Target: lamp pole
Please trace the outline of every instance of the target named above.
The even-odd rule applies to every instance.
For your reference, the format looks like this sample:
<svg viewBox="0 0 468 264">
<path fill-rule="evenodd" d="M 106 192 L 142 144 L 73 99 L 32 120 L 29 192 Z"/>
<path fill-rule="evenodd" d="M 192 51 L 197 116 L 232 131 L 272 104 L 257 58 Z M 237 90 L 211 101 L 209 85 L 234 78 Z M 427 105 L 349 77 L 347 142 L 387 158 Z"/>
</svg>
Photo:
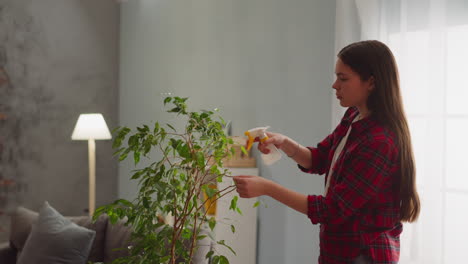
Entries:
<svg viewBox="0 0 468 264">
<path fill-rule="evenodd" d="M 89 166 L 89 216 L 92 216 L 95 210 L 95 168 L 96 170 L 95 165 L 96 160 L 95 155 L 95 140 L 93 139 L 89 139 L 88 142 L 88 146 Z"/>
</svg>

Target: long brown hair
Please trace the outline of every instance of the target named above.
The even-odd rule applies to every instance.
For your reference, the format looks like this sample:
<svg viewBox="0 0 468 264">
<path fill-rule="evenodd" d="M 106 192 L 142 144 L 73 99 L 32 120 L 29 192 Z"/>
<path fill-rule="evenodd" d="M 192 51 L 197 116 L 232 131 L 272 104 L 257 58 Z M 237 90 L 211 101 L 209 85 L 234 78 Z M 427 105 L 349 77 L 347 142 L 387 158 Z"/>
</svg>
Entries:
<svg viewBox="0 0 468 264">
<path fill-rule="evenodd" d="M 365 81 L 372 77 L 374 78 L 374 87 L 369 96 L 367 102 L 367 107 L 374 117 L 395 133 L 396 138 L 399 150 L 399 160 L 401 169 L 399 186 L 400 190 L 400 221 L 413 222 L 418 218 L 420 210 L 420 203 L 419 196 L 416 189 L 416 177 L 415 164 L 409 128 L 404 109 L 400 90 L 399 77 L 396 61 L 390 49 L 384 44 L 375 40 L 370 40 L 353 43 L 343 48 L 338 55 L 342 62 L 347 65 L 360 76 L 361 80 Z"/>
</svg>

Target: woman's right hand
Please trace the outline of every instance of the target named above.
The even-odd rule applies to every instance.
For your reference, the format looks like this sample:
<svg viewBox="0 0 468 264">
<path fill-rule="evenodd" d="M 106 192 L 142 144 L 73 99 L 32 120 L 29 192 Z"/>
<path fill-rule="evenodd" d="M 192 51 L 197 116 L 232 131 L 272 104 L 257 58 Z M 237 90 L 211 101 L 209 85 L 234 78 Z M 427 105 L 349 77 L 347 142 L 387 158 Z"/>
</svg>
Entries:
<svg viewBox="0 0 468 264">
<path fill-rule="evenodd" d="M 263 142 L 264 143 L 260 142 L 258 138 L 255 139 L 255 141 L 259 142 L 258 147 L 259 151 L 265 154 L 269 154 L 271 152 L 270 151 L 267 147 L 267 145 L 273 144 L 277 147 L 275 148 L 281 149 L 281 148 L 286 141 L 287 140 L 287 136 L 280 134 L 280 133 L 266 132 L 268 139 Z"/>
</svg>

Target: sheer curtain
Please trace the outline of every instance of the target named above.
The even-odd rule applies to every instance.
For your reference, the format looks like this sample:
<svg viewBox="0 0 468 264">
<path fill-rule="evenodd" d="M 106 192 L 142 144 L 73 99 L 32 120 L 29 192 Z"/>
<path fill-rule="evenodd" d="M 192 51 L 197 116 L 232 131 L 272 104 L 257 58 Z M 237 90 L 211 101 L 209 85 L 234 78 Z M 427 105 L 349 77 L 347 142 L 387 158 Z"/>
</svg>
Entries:
<svg viewBox="0 0 468 264">
<path fill-rule="evenodd" d="M 336 47 L 337 51 L 348 43 L 358 40 L 377 39 L 387 44 L 393 51 L 399 67 L 403 100 L 411 131 L 416 161 L 418 189 L 421 197 L 422 211 L 417 223 L 404 225 L 404 231 L 401 238 L 401 263 L 417 264 L 446 263 L 466 263 L 466 250 L 468 250 L 468 166 L 468 84 L 466 80 L 468 73 L 468 0 L 357 0 L 353 1 L 337 0 Z M 343 110 L 334 101 L 333 106 L 333 124 L 336 125 Z"/>
</svg>

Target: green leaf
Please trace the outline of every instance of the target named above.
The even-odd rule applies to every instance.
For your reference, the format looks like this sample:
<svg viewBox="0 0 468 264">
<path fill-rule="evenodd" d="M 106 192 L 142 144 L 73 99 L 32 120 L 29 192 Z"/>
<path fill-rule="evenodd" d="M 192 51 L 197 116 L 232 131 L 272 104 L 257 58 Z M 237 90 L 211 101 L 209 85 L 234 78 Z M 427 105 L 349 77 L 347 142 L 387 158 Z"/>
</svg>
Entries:
<svg viewBox="0 0 468 264">
<path fill-rule="evenodd" d="M 183 229 L 182 232 L 182 237 L 186 239 L 190 239 L 192 235 L 192 232 L 188 229 Z"/>
<path fill-rule="evenodd" d="M 213 231 L 216 225 L 216 221 L 214 217 L 211 217 L 208 221 L 209 227 L 211 230 L 212 231 Z"/>
<path fill-rule="evenodd" d="M 172 109 L 167 112 L 173 113 L 177 113 L 181 111 L 182 109 L 180 107 L 176 107 Z"/>
<path fill-rule="evenodd" d="M 99 217 L 102 214 L 106 213 L 108 209 L 109 205 L 105 206 L 102 206 L 97 208 L 94 213 L 92 219 L 94 221 L 96 221 Z"/>
<path fill-rule="evenodd" d="M 111 211 L 108 211 L 109 221 L 113 224 L 115 224 L 119 219 L 117 215 Z"/>
<path fill-rule="evenodd" d="M 168 104 L 167 103 L 171 102 L 172 98 L 173 97 L 166 97 L 164 100 L 164 105 Z"/>
<path fill-rule="evenodd" d="M 236 252 L 229 246 L 225 244 L 225 240 L 219 240 L 221 241 L 217 241 L 217 244 L 224 246 L 230 250 L 235 256 L 236 254 Z"/>
<path fill-rule="evenodd" d="M 145 134 L 145 133 L 149 132 L 149 127 L 146 125 L 142 126 L 144 127 L 137 127 L 137 130 L 141 133 Z"/>
<path fill-rule="evenodd" d="M 123 153 L 121 153 L 119 157 L 119 161 L 122 161 L 126 159 L 128 154 L 130 151 L 130 149 L 126 149 Z"/>
<path fill-rule="evenodd" d="M 115 201 L 114 204 L 120 204 L 128 207 L 132 207 L 134 205 L 131 202 L 125 199 L 119 199 Z"/>
<path fill-rule="evenodd" d="M 180 141 L 179 139 L 179 141 L 173 138 L 170 138 L 170 146 L 172 146 L 172 148 L 176 149 Z"/>
<path fill-rule="evenodd" d="M 186 97 L 182 98 L 180 97 L 175 97 L 175 100 L 180 103 L 183 103 L 188 99 L 190 98 Z"/>
<path fill-rule="evenodd" d="M 121 146 L 122 142 L 122 141 L 131 130 L 127 127 L 123 127 L 116 130 L 116 132 L 117 134 L 113 143 L 113 148 L 117 148 Z M 113 133 L 114 135 L 114 132 Z"/>
<path fill-rule="evenodd" d="M 129 137 L 128 141 L 128 145 L 131 147 L 133 147 L 138 144 L 139 139 L 137 135 L 135 135 L 137 134 L 133 135 L 130 137 Z"/>
<path fill-rule="evenodd" d="M 212 260 L 212 264 L 219 264 L 220 258 L 219 256 L 214 256 Z"/>
<path fill-rule="evenodd" d="M 246 156 L 250 156 L 249 155 L 247 151 L 244 146 L 241 146 L 241 150 Z"/>
<path fill-rule="evenodd" d="M 201 152 L 197 152 L 196 154 L 197 164 L 200 168 L 204 168 L 205 166 L 205 158 L 203 153 Z"/>
<path fill-rule="evenodd" d="M 219 174 L 220 172 L 217 165 L 216 164 L 214 165 L 210 168 L 210 172 L 213 174 Z"/>
<path fill-rule="evenodd" d="M 260 205 L 260 201 L 258 201 L 252 206 L 255 208 L 259 206 Z"/>
<path fill-rule="evenodd" d="M 229 264 L 229 263 L 228 259 L 224 256 L 220 256 L 220 259 L 219 264 Z"/>
<path fill-rule="evenodd" d="M 213 256 L 214 252 L 215 251 L 210 250 L 212 251 L 210 251 L 207 253 L 205 258 L 209 259 L 210 258 Z"/>
<path fill-rule="evenodd" d="M 240 215 L 244 215 L 243 214 L 240 208 L 237 207 L 236 210 Z"/>
<path fill-rule="evenodd" d="M 181 173 L 179 176 L 181 180 L 185 182 L 187 179 L 186 174 L 185 173 Z"/>
<path fill-rule="evenodd" d="M 120 147 L 122 143 L 122 138 L 118 137 L 116 138 L 115 138 L 113 142 L 112 147 L 113 148 L 115 149 Z"/>
<path fill-rule="evenodd" d="M 113 130 L 112 128 L 111 134 L 113 135 L 117 133 L 117 131 L 121 129 L 121 128 L 122 127 L 119 126 L 115 127 Z"/>
<path fill-rule="evenodd" d="M 149 205 L 149 201 L 148 197 L 143 197 L 143 206 L 148 209 L 150 206 Z"/>
<path fill-rule="evenodd" d="M 158 122 L 156 122 L 154 128 L 153 133 L 155 134 L 159 132 L 160 126 Z"/>
<path fill-rule="evenodd" d="M 175 132 L 176 132 L 176 130 L 172 125 L 168 124 L 165 124 L 170 128 Z"/>
<path fill-rule="evenodd" d="M 114 156 L 118 154 L 124 150 L 126 149 L 122 147 L 123 148 L 120 148 L 113 153 Z"/>
<path fill-rule="evenodd" d="M 180 156 L 187 159 L 188 158 L 190 158 L 190 150 L 188 144 L 182 144 L 184 145 L 179 145 L 177 148 L 177 152 L 178 152 Z"/>
<path fill-rule="evenodd" d="M 204 185 L 202 188 L 205 192 L 208 197 L 208 198 L 212 198 L 216 194 L 217 190 L 208 186 L 209 185 Z"/>
<path fill-rule="evenodd" d="M 231 225 L 231 229 L 232 233 L 235 233 L 236 230 L 234 225 Z"/>
<path fill-rule="evenodd" d="M 134 153 L 134 159 L 135 165 L 139 163 L 140 159 L 140 152 L 136 151 Z"/>
<path fill-rule="evenodd" d="M 196 239 L 198 240 L 201 240 L 207 237 L 207 235 L 199 235 L 199 237 L 198 235 Z"/>
<path fill-rule="evenodd" d="M 236 211 L 237 206 L 238 196 L 234 196 L 231 201 L 231 204 L 229 209 L 234 211 L 235 209 Z"/>
</svg>

